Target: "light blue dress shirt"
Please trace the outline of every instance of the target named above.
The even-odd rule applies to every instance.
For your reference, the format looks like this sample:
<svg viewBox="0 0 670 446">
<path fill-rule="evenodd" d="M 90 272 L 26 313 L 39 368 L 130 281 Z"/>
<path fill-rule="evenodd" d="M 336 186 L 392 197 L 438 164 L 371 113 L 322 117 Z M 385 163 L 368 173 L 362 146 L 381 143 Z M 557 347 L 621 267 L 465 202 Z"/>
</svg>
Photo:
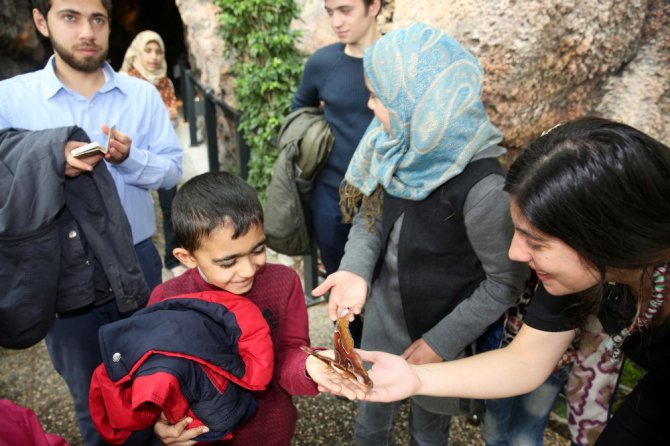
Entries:
<svg viewBox="0 0 670 446">
<path fill-rule="evenodd" d="M 114 72 L 110 65 L 104 63 L 105 84 L 89 99 L 65 87 L 56 76 L 54 68 L 55 62 L 52 55 L 44 69 L 0 81 L 0 128 L 12 127 L 33 130 L 75 125 L 84 129 L 92 141 L 106 144 L 106 138 L 100 128 L 100 124 L 116 125 L 116 129 L 132 137 L 132 145 L 127 159 L 120 164 L 106 164 L 116 185 L 121 202 L 131 225 L 133 240 L 136 244 L 152 236 L 156 229 L 155 211 L 150 193 L 151 189 L 172 188 L 182 176 L 181 162 L 183 150 L 171 124 L 165 107 L 156 88 L 149 82 Z"/>
</svg>

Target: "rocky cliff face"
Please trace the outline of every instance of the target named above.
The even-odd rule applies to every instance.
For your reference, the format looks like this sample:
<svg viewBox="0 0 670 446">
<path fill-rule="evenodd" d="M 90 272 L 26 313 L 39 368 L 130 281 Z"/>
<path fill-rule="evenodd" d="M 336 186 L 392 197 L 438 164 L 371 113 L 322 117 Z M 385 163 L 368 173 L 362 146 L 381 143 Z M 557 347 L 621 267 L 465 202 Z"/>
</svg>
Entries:
<svg viewBox="0 0 670 446">
<path fill-rule="evenodd" d="M 45 50 L 38 37 L 33 25 L 30 9 L 18 0 L 0 0 L 0 80 L 19 73 L 34 70 L 40 66 L 45 56 Z"/>
<path fill-rule="evenodd" d="M 666 118 L 670 109 L 670 4 L 663 0 L 502 0 L 492 2 L 485 0 L 395 0 L 387 3 L 380 20 L 383 30 L 391 30 L 420 20 L 443 29 L 479 58 L 486 73 L 483 95 L 492 120 L 504 131 L 506 146 L 519 149 L 545 129 L 565 120 L 585 115 L 598 115 L 622 121 L 646 131 L 666 143 L 670 143 L 670 120 Z M 302 5 L 303 15 L 294 25 L 305 31 L 299 47 L 308 53 L 334 40 L 321 0 L 296 0 Z M 212 4 L 207 0 L 177 0 L 192 15 L 197 8 L 203 11 L 194 23 L 184 19 L 188 27 L 203 26 L 202 21 L 215 20 L 207 10 Z M 190 44 L 193 54 L 213 45 L 218 47 L 214 39 L 196 38 Z M 207 64 L 220 64 L 223 58 L 200 57 Z"/>
<path fill-rule="evenodd" d="M 662 122 L 663 110 L 668 108 L 670 73 L 670 35 L 668 18 L 670 7 L 667 2 L 655 0 L 582 0 L 562 1 L 546 0 L 528 1 L 502 0 L 494 2 L 465 0 L 450 1 L 446 7 L 440 0 L 422 0 L 420 9 L 413 0 L 395 0 L 394 28 L 416 21 L 431 23 L 446 31 L 478 57 L 486 73 L 484 96 L 492 119 L 504 131 L 508 145 L 521 147 L 543 130 L 561 121 L 589 114 L 597 114 L 626 122 L 648 132 L 666 142 L 670 142 L 670 121 Z"/>
<path fill-rule="evenodd" d="M 189 48 L 190 64 L 199 75 L 202 82 L 210 87 L 217 93 L 224 92 L 226 100 L 232 103 L 234 99 L 232 92 L 232 80 L 229 74 L 230 65 L 223 55 L 225 44 L 219 34 L 219 24 L 217 18 L 219 9 L 212 0 L 175 0 L 185 26 L 187 48 Z"/>
</svg>

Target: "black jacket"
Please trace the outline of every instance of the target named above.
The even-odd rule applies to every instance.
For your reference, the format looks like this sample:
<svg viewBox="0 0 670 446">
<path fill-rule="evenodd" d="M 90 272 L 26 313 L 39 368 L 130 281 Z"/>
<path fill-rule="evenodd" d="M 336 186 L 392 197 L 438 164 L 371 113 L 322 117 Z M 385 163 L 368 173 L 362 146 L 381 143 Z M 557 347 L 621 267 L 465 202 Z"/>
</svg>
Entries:
<svg viewBox="0 0 670 446">
<path fill-rule="evenodd" d="M 9 348 L 25 348 L 38 342 L 46 335 L 57 313 L 78 310 L 99 303 L 100 293 L 113 294 L 120 312 L 133 311 L 145 305 L 149 292 L 137 259 L 132 241 L 130 227 L 118 197 L 114 183 L 104 163 L 99 163 L 91 174 L 83 174 L 75 178 L 66 178 L 64 174 L 64 147 L 68 140 L 88 141 L 85 132 L 76 126 L 38 131 L 8 129 L 0 130 L 0 291 L 0 345 Z"/>
<path fill-rule="evenodd" d="M 398 248 L 399 283 L 407 327 L 413 341 L 418 339 L 454 309 L 462 300 L 471 295 L 485 277 L 485 272 L 467 236 L 463 211 L 465 200 L 470 189 L 483 178 L 492 174 L 504 175 L 496 158 L 486 158 L 469 163 L 462 173 L 448 181 L 431 193 L 426 199 L 419 201 L 403 200 L 384 193 L 382 241 L 386 247 L 389 235 L 398 217 L 404 213 Z M 383 252 L 376 268 L 378 273 L 384 258 Z"/>
<path fill-rule="evenodd" d="M 257 407 L 256 398 L 252 391 L 265 391 L 273 376 L 273 346 L 268 325 L 256 304 L 246 297 L 220 291 L 207 291 L 170 297 L 135 313 L 133 316 L 102 326 L 98 332 L 103 363 L 98 366 L 93 374 L 89 401 L 91 416 L 99 433 L 109 444 L 121 444 L 127 441 L 132 433 L 154 425 L 162 411 L 172 425 L 187 416 L 193 420 L 188 429 L 204 424 L 210 428 L 210 433 L 195 440 L 208 441 L 223 439 L 234 427 L 254 413 Z"/>
</svg>

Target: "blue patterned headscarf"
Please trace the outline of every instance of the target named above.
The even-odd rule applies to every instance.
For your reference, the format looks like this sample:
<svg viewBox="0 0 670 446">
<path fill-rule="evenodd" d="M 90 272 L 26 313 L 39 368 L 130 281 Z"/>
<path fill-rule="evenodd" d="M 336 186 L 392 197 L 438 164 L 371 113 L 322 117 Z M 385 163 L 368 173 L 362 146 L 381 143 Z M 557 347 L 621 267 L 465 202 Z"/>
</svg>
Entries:
<svg viewBox="0 0 670 446">
<path fill-rule="evenodd" d="M 387 34 L 367 49 L 364 55 L 365 74 L 375 94 L 388 110 L 390 119 L 390 134 L 386 132 L 380 121 L 374 118 L 357 147 L 344 180 L 368 197 L 380 186 L 393 197 L 421 201 L 446 181 L 459 174 L 476 154 L 500 142 L 502 138 L 500 131 L 490 122 L 480 98 L 482 83 L 482 70 L 475 57 L 442 31 L 424 24 L 416 24 Z"/>
</svg>

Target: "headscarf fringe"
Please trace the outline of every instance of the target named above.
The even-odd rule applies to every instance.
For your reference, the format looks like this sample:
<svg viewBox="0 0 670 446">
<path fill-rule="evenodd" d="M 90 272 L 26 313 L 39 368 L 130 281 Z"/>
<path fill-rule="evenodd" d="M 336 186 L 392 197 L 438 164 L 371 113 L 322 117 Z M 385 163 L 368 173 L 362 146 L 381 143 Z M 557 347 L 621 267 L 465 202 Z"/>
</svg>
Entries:
<svg viewBox="0 0 670 446">
<path fill-rule="evenodd" d="M 343 223 L 352 223 L 354 217 L 360 209 L 365 219 L 367 228 L 369 232 L 374 233 L 375 231 L 374 227 L 377 217 L 381 216 L 382 208 L 382 189 L 379 185 L 368 197 L 357 188 L 346 181 L 342 181 L 339 190 L 340 198 L 339 205 L 343 218 Z"/>
</svg>

